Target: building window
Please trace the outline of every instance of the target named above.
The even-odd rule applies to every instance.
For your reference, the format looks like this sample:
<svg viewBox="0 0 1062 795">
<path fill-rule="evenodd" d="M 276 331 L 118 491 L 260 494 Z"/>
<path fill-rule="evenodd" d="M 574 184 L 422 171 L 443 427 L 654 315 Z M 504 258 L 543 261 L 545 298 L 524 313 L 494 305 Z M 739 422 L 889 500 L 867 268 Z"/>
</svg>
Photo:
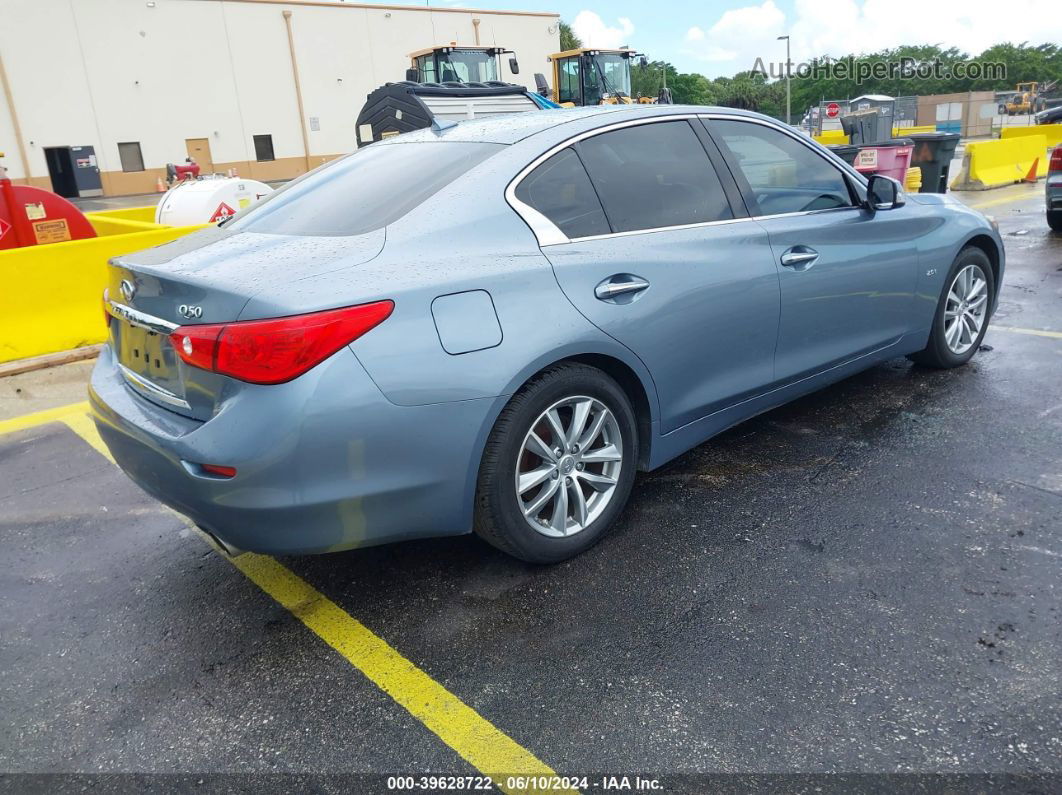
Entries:
<svg viewBox="0 0 1062 795">
<path fill-rule="evenodd" d="M 272 161 L 275 159 L 272 139 L 272 135 L 254 135 L 253 139 L 256 157 L 256 160 L 260 162 L 265 161 Z"/>
<path fill-rule="evenodd" d="M 139 142 L 121 142 L 117 144 L 122 168 L 123 172 L 141 172 L 145 170 L 140 144 Z"/>
</svg>

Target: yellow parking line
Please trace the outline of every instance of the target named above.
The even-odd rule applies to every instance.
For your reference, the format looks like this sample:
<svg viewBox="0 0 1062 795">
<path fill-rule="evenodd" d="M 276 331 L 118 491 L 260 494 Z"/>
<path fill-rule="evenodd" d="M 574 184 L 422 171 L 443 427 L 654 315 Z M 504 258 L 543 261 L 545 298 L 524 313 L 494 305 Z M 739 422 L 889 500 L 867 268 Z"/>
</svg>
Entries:
<svg viewBox="0 0 1062 795">
<path fill-rule="evenodd" d="M 505 792 L 521 791 L 506 787 L 506 777 L 517 771 L 524 775 L 555 776 L 551 769 L 477 713 L 362 624 L 271 557 L 246 552 L 233 559 L 234 565 L 332 647 L 474 767 L 494 780 L 499 789 Z"/>
<path fill-rule="evenodd" d="M 1038 336 L 1055 339 L 1062 339 L 1062 332 L 1014 327 L 999 326 L 993 325 L 989 328 L 993 330 Z"/>
<path fill-rule="evenodd" d="M 79 415 L 83 416 L 90 410 L 87 402 L 78 403 L 45 410 L 6 420 L 0 420 L 0 435 L 14 432 L 30 428 L 51 422 L 61 421 L 69 417 Z"/>
<path fill-rule="evenodd" d="M 981 210 L 995 206 L 1029 200 L 1043 198 L 1043 193 L 1029 191 L 1018 194 L 1012 194 L 1005 197 L 1001 197 L 988 201 L 968 204 L 967 206 L 973 209 Z"/>
<path fill-rule="evenodd" d="M 526 791 L 507 786 L 507 776 L 556 776 L 551 768 L 500 730 L 343 609 L 273 558 L 253 553 L 244 553 L 227 559 L 262 590 L 280 604 L 483 775 L 491 777 L 499 789 L 507 794 Z M 0 422 L 0 435 L 52 422 L 62 422 L 92 447 L 114 462 L 87 413 L 87 403 L 78 403 Z"/>
</svg>

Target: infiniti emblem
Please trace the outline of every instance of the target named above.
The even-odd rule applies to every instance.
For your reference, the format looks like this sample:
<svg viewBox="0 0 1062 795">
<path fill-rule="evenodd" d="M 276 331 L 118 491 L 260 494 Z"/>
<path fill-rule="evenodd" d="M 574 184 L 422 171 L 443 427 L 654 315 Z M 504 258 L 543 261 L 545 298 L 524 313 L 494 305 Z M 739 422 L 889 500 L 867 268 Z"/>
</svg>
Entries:
<svg viewBox="0 0 1062 795">
<path fill-rule="evenodd" d="M 123 279 L 120 283 L 119 288 L 123 297 L 127 302 L 131 302 L 136 293 L 136 286 L 131 281 Z"/>
</svg>

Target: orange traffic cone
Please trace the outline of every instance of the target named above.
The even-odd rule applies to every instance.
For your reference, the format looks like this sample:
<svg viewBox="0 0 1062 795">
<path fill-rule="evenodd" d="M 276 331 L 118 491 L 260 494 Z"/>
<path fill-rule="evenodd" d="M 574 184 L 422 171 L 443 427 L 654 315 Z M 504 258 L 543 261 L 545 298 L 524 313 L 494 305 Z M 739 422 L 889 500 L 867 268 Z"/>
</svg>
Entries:
<svg viewBox="0 0 1062 795">
<path fill-rule="evenodd" d="M 161 177 L 162 176 L 158 176 L 156 184 L 156 192 L 165 192 L 166 188 Z"/>
<path fill-rule="evenodd" d="M 1022 181 L 1026 183 L 1037 183 L 1037 177 L 1039 158 L 1035 158 L 1029 171 Z"/>
</svg>

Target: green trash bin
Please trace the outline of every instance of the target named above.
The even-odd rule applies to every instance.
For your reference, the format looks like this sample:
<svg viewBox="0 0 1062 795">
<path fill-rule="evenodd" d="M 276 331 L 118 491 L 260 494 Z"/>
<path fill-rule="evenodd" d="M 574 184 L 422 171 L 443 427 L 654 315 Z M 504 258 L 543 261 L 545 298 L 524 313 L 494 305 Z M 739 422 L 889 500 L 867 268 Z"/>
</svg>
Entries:
<svg viewBox="0 0 1062 795">
<path fill-rule="evenodd" d="M 854 166 L 855 160 L 861 146 L 848 144 L 838 144 L 834 145 L 829 145 L 827 148 L 850 165 Z"/>
<path fill-rule="evenodd" d="M 947 189 L 950 165 L 960 138 L 959 133 L 938 132 L 912 133 L 905 136 L 915 143 L 910 166 L 920 168 L 922 184 L 920 192 L 929 193 L 945 193 Z"/>
</svg>

